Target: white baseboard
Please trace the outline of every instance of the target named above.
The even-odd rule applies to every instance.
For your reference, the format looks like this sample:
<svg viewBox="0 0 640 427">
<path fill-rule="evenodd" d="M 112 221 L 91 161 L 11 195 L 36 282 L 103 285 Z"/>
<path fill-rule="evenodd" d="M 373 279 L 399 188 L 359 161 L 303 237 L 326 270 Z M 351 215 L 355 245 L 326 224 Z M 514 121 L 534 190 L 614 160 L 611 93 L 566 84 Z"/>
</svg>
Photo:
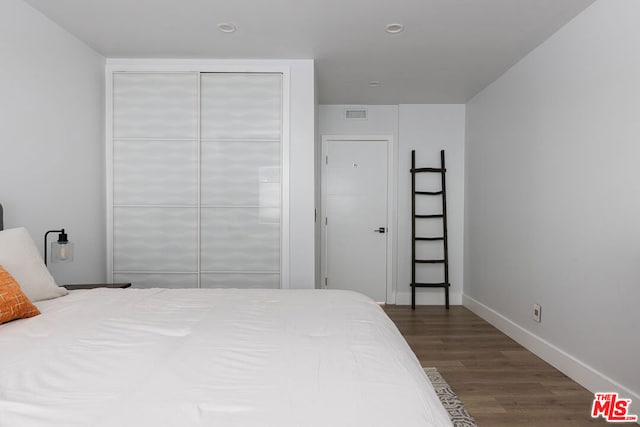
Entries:
<svg viewBox="0 0 640 427">
<path fill-rule="evenodd" d="M 530 351 L 593 393 L 600 392 L 618 392 L 623 398 L 632 398 L 631 413 L 640 414 L 640 395 L 632 391 L 569 354 L 530 332 L 494 310 L 467 295 L 463 295 L 462 300 L 464 306 L 491 324 Z"/>
<path fill-rule="evenodd" d="M 444 305 L 445 303 L 444 289 L 426 289 L 422 288 L 416 290 L 416 305 Z M 405 292 L 397 292 L 395 296 L 395 305 L 411 305 L 411 293 L 410 289 Z M 450 305 L 462 305 L 462 294 L 458 292 L 452 292 L 450 291 Z"/>
</svg>

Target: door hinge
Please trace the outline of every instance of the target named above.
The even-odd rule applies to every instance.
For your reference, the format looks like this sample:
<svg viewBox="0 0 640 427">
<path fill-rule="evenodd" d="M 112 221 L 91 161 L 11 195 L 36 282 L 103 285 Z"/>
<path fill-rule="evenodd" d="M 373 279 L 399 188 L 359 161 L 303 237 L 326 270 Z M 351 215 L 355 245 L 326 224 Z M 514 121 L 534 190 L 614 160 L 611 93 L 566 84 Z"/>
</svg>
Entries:
<svg viewBox="0 0 640 427">
<path fill-rule="evenodd" d="M 328 219 L 329 218 L 325 217 L 325 225 L 328 225 Z"/>
<path fill-rule="evenodd" d="M 325 164 L 329 165 L 328 164 L 328 156 L 329 155 L 325 156 Z"/>
<path fill-rule="evenodd" d="M 328 279 L 329 278 L 325 277 L 325 288 L 328 287 Z"/>
</svg>

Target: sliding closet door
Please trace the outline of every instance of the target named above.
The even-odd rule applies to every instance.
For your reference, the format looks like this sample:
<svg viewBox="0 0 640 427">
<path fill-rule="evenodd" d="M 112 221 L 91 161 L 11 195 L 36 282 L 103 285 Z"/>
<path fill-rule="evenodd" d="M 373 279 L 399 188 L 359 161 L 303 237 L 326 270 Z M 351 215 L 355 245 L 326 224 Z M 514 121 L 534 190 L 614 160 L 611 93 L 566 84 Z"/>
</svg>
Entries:
<svg viewBox="0 0 640 427">
<path fill-rule="evenodd" d="M 113 98 L 113 281 L 130 281 L 139 287 L 196 287 L 198 283 L 198 152 L 199 148 L 198 121 L 198 73 L 115 73 L 114 77 Z"/>
<path fill-rule="evenodd" d="M 113 281 L 131 281 L 136 287 L 280 287 L 282 104 L 282 78 L 280 74 L 244 73 L 113 73 L 113 211 Z"/>
<path fill-rule="evenodd" d="M 282 99 L 281 74 L 265 74 L 204 73 L 201 77 L 201 153 L 202 157 L 201 210 L 201 287 L 280 287 L 280 199 Z"/>
</svg>

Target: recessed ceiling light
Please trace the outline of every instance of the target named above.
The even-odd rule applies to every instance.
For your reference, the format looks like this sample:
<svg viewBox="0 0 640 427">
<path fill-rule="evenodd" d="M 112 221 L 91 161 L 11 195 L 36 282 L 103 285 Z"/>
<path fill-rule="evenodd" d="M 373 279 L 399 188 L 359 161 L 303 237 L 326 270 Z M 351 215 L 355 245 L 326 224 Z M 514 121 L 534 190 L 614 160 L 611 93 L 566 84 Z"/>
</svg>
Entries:
<svg viewBox="0 0 640 427">
<path fill-rule="evenodd" d="M 234 24 L 228 23 L 220 23 L 219 25 L 218 23 L 218 28 L 221 32 L 226 33 L 232 33 L 236 31 L 236 27 Z"/>
<path fill-rule="evenodd" d="M 381 85 L 382 84 L 378 81 L 370 81 L 369 84 L 370 87 L 380 87 Z"/>
<path fill-rule="evenodd" d="M 394 24 L 388 24 L 385 28 L 386 32 L 391 33 L 389 34 L 394 34 L 402 32 L 404 30 L 404 26 L 402 24 L 396 23 L 392 23 Z"/>
</svg>

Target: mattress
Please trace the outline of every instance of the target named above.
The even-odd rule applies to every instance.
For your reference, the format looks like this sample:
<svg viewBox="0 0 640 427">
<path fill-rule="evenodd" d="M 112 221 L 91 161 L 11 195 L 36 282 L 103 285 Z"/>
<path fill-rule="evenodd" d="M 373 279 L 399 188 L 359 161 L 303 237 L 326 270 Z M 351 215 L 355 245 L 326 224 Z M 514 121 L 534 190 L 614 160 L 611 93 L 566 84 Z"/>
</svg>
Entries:
<svg viewBox="0 0 640 427">
<path fill-rule="evenodd" d="M 0 325 L 0 427 L 11 427 L 236 426 L 368 426 L 451 426 L 451 422 L 410 348 L 385 313 L 370 298 L 349 291 L 317 290 L 157 289 L 96 289 L 72 291 L 68 296 L 37 303 L 42 315 Z"/>
</svg>

